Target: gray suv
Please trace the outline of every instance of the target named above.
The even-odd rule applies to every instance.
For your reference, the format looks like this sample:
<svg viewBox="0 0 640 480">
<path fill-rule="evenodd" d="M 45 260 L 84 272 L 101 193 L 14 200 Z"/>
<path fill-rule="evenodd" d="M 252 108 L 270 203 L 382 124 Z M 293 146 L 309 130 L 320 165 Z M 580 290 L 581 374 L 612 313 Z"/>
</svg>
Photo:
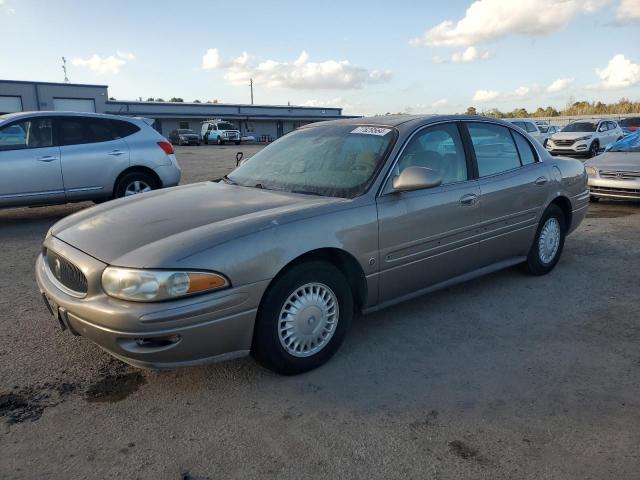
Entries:
<svg viewBox="0 0 640 480">
<path fill-rule="evenodd" d="M 100 201 L 141 193 L 160 188 L 174 186 L 179 183 L 181 172 L 170 143 L 150 126 L 147 119 L 131 118 L 100 114 L 64 112 L 26 112 L 0 116 L 0 207 L 32 206 L 89 200 Z"/>
</svg>

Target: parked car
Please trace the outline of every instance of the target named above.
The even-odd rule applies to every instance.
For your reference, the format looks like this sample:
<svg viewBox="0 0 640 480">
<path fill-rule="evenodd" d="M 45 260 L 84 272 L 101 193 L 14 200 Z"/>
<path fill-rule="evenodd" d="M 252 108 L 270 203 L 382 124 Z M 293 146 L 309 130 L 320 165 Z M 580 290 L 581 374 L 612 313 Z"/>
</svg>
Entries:
<svg viewBox="0 0 640 480">
<path fill-rule="evenodd" d="M 545 145 L 548 137 L 545 133 L 541 131 L 540 126 L 533 121 L 528 119 L 504 119 L 507 121 L 517 126 L 528 133 L 532 137 L 536 139 L 540 144 Z"/>
<path fill-rule="evenodd" d="M 550 138 L 550 136 L 560 131 L 560 127 L 559 127 L 552 125 L 538 125 L 538 127 L 542 133 L 546 136 L 546 139 Z"/>
<path fill-rule="evenodd" d="M 616 122 L 608 120 L 581 120 L 571 123 L 566 126 L 558 133 L 551 136 L 547 143 L 546 147 L 549 153 L 553 155 L 580 155 L 590 157 L 598 155 L 599 151 L 611 143 L 615 142 L 623 137 L 623 133 L 620 127 Z"/>
<path fill-rule="evenodd" d="M 28 206 L 92 200 L 99 201 L 131 195 L 178 184 L 181 173 L 171 145 L 143 119 L 98 114 L 44 111 L 19 113 L 0 116 L 0 207 Z"/>
<path fill-rule="evenodd" d="M 229 122 L 221 120 L 209 120 L 202 123 L 202 127 L 201 131 L 202 141 L 206 144 L 214 143 L 219 145 L 223 145 L 227 142 L 233 142 L 238 146 L 241 142 L 241 135 L 239 130 L 237 129 Z"/>
<path fill-rule="evenodd" d="M 602 198 L 619 199 L 631 199 L 640 200 L 640 131 L 639 131 L 607 147 L 606 151 L 597 157 L 589 160 L 585 163 L 592 202 Z"/>
<path fill-rule="evenodd" d="M 624 137 L 625 137 L 634 133 L 631 129 L 624 127 L 622 128 L 623 136 Z"/>
<path fill-rule="evenodd" d="M 640 117 L 631 117 L 620 120 L 619 124 L 622 128 L 627 130 L 633 133 L 640 129 Z"/>
<path fill-rule="evenodd" d="M 587 210 L 589 195 L 584 165 L 576 159 L 552 159 L 538 142 L 508 122 L 478 117 L 401 115 L 349 119 L 306 125 L 273 142 L 221 179 L 143 195 L 130 201 L 118 200 L 70 215 L 51 227 L 36 263 L 36 279 L 50 309 L 64 327 L 93 341 L 118 358 L 133 365 L 158 368 L 193 365 L 250 354 L 267 367 L 285 374 L 301 373 L 325 363 L 339 347 L 355 314 L 374 311 L 434 290 L 517 264 L 533 276 L 550 273 L 560 258 L 566 236 L 580 224 Z"/>
<path fill-rule="evenodd" d="M 168 138 L 172 145 L 194 145 L 199 146 L 201 142 L 199 135 L 195 133 L 192 129 L 178 129 L 171 131 Z"/>
</svg>

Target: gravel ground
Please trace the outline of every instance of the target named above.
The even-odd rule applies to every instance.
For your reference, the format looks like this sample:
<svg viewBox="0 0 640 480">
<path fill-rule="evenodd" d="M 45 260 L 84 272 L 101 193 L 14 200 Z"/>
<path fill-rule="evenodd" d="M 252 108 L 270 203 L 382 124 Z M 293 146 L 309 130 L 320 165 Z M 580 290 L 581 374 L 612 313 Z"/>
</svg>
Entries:
<svg viewBox="0 0 640 480">
<path fill-rule="evenodd" d="M 511 269 L 411 301 L 355 321 L 340 352 L 325 367 L 298 377 L 281 377 L 263 369 L 249 359 L 169 372 L 137 370 L 120 363 L 83 338 L 63 333 L 43 305 L 33 278 L 33 265 L 43 236 L 55 220 L 92 204 L 0 211 L 0 478 L 152 478 L 183 479 L 252 478 L 347 478 L 638 479 L 640 461 L 640 204 L 601 202 L 593 205 L 581 228 L 568 239 L 562 259 L 552 274 L 535 279 Z M 214 178 L 233 169 L 237 147 L 202 146 L 177 149 L 186 183 Z M 241 146 L 247 156 L 260 147 Z"/>
</svg>

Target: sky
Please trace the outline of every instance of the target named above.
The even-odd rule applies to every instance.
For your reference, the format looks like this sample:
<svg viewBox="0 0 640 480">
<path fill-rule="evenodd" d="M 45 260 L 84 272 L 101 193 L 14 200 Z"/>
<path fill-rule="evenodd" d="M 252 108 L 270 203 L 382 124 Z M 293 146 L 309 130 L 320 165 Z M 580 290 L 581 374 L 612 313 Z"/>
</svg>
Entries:
<svg viewBox="0 0 640 480">
<path fill-rule="evenodd" d="M 375 1 L 342 1 L 202 2 L 150 1 L 0 0 L 0 35 L 4 40 L 0 55 L 0 79 L 62 82 L 61 56 L 66 57 L 70 82 L 109 85 L 109 96 L 122 100 L 181 97 L 186 100 L 250 103 L 249 78 L 254 78 L 254 103 L 344 107 L 345 114 L 422 113 L 458 113 L 473 105 L 479 110 L 547 107 L 563 108 L 570 99 L 613 102 L 623 97 L 640 100 L 640 0 L 521 0 Z"/>
</svg>

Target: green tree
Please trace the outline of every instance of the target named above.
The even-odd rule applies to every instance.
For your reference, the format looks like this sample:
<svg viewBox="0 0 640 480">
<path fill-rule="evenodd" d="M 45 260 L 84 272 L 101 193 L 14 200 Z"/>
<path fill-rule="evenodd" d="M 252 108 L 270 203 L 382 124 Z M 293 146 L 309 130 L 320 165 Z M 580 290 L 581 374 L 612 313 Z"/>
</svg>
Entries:
<svg viewBox="0 0 640 480">
<path fill-rule="evenodd" d="M 472 107 L 468 107 L 465 113 L 467 115 L 478 115 L 477 111 L 475 107 L 471 106 Z"/>
<path fill-rule="evenodd" d="M 180 103 L 184 102 L 185 101 L 181 98 L 177 97 L 172 97 L 169 101 L 169 102 Z"/>
</svg>

